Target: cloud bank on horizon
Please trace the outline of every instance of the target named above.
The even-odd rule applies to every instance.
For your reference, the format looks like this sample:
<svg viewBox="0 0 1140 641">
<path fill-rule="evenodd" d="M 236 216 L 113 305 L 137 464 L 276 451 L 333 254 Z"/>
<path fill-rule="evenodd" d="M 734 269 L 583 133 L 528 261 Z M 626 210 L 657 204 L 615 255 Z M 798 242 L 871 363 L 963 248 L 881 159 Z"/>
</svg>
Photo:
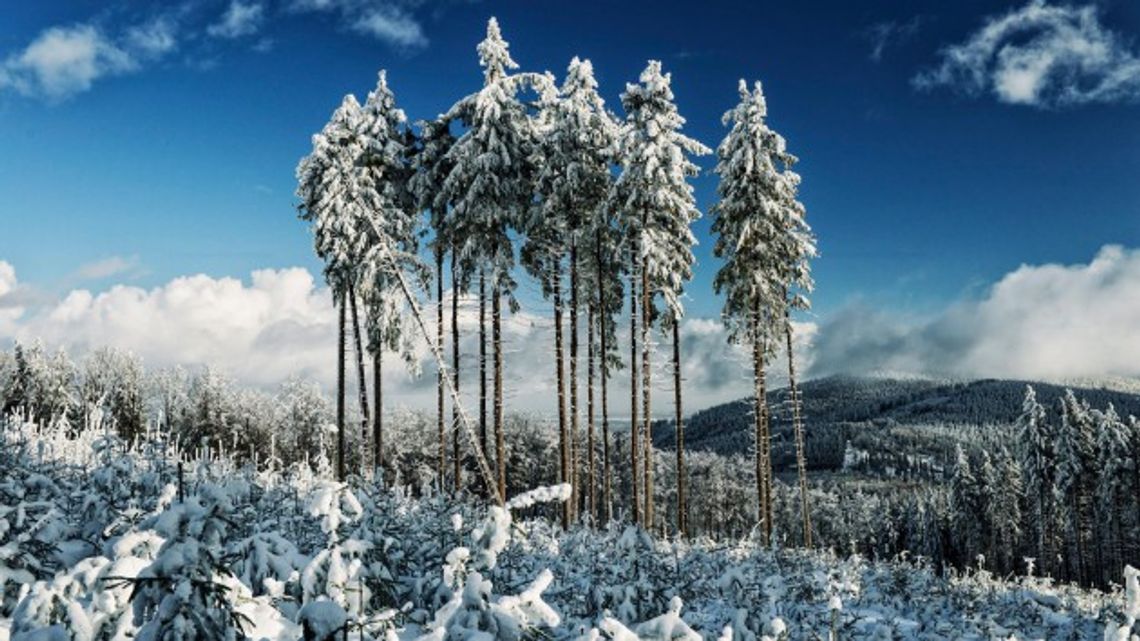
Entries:
<svg viewBox="0 0 1140 641">
<path fill-rule="evenodd" d="M 965 378 L 988 377 L 1055 380 L 1107 377 L 1140 377 L 1140 342 L 1120 340 L 1140 327 L 1140 250 L 1111 245 L 1103 247 L 1089 263 L 1024 265 L 1002 277 L 979 299 L 959 301 L 927 319 L 908 320 L 858 305 L 849 306 L 819 323 L 797 323 L 797 356 L 810 377 L 887 372 L 923 376 Z M 150 290 L 119 284 L 99 293 L 79 288 L 48 304 L 28 293 L 35 287 L 18 282 L 14 266 L 0 260 L 0 341 L 41 339 L 48 347 L 64 346 L 77 355 L 104 344 L 135 352 L 150 366 L 218 366 L 244 384 L 269 387 L 295 375 L 314 378 L 329 387 L 334 380 L 335 313 L 329 293 L 305 268 L 254 271 L 249 281 L 200 275 L 178 278 Z M 716 319 L 688 318 L 682 328 L 687 407 L 697 409 L 749 395 L 747 354 L 726 343 L 723 329 Z M 550 351 L 552 326 L 542 311 L 524 310 L 506 322 L 508 404 L 515 409 L 545 412 L 553 391 Z M 434 367 L 422 342 L 419 357 L 424 374 L 414 379 L 395 364 L 384 373 L 392 401 L 410 407 L 430 407 L 434 402 Z M 477 364 L 477 301 L 461 297 L 463 368 L 473 377 Z M 622 414 L 628 394 L 627 374 L 619 371 L 612 380 L 613 412 Z M 671 391 L 665 356 L 666 340 L 659 337 L 657 385 L 662 392 Z M 781 384 L 786 365 L 782 358 L 770 365 L 775 384 Z M 668 395 L 658 394 L 661 413 L 668 411 Z"/>
</svg>

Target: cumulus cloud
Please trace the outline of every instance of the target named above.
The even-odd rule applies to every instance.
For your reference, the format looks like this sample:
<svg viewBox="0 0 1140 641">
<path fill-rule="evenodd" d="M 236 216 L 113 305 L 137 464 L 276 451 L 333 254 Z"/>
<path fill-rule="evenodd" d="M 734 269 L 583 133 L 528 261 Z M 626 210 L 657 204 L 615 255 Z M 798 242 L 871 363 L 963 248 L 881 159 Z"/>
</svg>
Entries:
<svg viewBox="0 0 1140 641">
<path fill-rule="evenodd" d="M 77 25 L 70 27 L 52 27 L 43 32 L 21 52 L 6 59 L 2 66 L 4 71 L 0 78 L 0 85 L 12 88 L 25 96 L 40 96 L 57 100 L 88 90 L 96 80 L 104 76 L 120 75 L 137 69 L 138 64 L 129 53 L 111 41 L 100 31 L 91 25 Z"/>
<path fill-rule="evenodd" d="M 12 89 L 23 95 L 59 101 L 89 90 L 98 79 L 136 72 L 146 64 L 157 60 L 175 49 L 177 45 L 173 23 L 164 18 L 129 27 L 121 35 L 113 37 L 94 24 L 81 24 L 51 27 L 43 31 L 21 51 L 10 55 L 0 63 L 0 89 Z"/>
<path fill-rule="evenodd" d="M 1089 263 L 1072 265 L 1024 265 L 1001 278 L 979 299 L 960 301 L 925 319 L 906 319 L 889 311 L 851 305 L 819 323 L 795 323 L 796 359 L 810 378 L 838 373 L 1070 380 L 1140 377 L 1140 342 L 1128 339 L 1140 326 L 1140 251 L 1107 245 Z M 18 281 L 13 266 L 0 260 L 0 340 L 43 340 L 50 346 L 64 346 L 77 356 L 95 347 L 110 345 L 138 353 L 150 365 L 218 366 L 246 385 L 273 386 L 296 373 L 331 387 L 335 381 L 336 312 L 329 291 L 301 268 L 255 271 L 248 281 L 199 275 L 177 278 L 152 289 L 118 285 L 100 293 L 80 288 L 49 302 L 32 287 Z M 750 395 L 751 388 L 749 352 L 727 343 L 720 321 L 690 317 L 681 326 L 686 408 L 690 411 Z M 552 413 L 555 408 L 554 360 L 551 355 L 553 325 L 544 302 L 504 318 L 506 403 L 512 409 Z M 416 342 L 423 376 L 413 379 L 392 355 L 386 360 L 385 381 L 387 397 L 395 405 L 425 408 L 435 407 L 435 365 L 424 341 Z M 462 393 L 472 406 L 478 389 L 478 302 L 470 297 L 460 297 Z M 663 418 L 672 412 L 671 339 L 654 332 L 654 412 Z M 610 381 L 611 416 L 628 415 L 629 371 L 615 371 Z M 787 361 L 782 353 L 769 364 L 769 382 L 774 388 L 786 382 Z M 428 303 L 425 310 L 429 331 L 434 335 L 435 308 Z M 623 327 L 617 341 L 628 350 L 628 334 Z M 584 400 L 585 347 L 580 359 Z M 443 303 L 450 310 L 450 294 Z"/>
<path fill-rule="evenodd" d="M 979 300 L 959 302 L 933 317 L 913 323 L 855 306 L 835 315 L 820 327 L 813 346 L 812 374 L 887 372 L 942 376 L 1069 380 L 1075 378 L 1140 377 L 1140 342 L 1130 339 L 1140 327 L 1140 251 L 1107 245 L 1086 265 L 1024 265 L 1003 277 Z"/>
<path fill-rule="evenodd" d="M 120 284 L 98 294 L 85 289 L 74 290 L 56 302 L 25 313 L 16 325 L 8 328 L 9 337 L 19 340 L 43 339 L 46 344 L 64 346 L 78 354 L 103 344 L 131 350 L 153 365 L 218 365 L 249 384 L 271 384 L 294 372 L 323 375 L 336 334 L 312 330 L 333 327 L 335 317 L 328 292 L 316 287 L 310 273 L 301 269 L 255 271 L 248 285 L 235 278 L 213 278 L 203 275 L 178 278 L 150 290 Z"/>
<path fill-rule="evenodd" d="M 939 66 L 921 72 L 912 80 L 917 88 L 930 89 L 943 86 L 957 89 L 972 95 L 989 92 L 1002 102 L 1043 107 L 1062 107 L 1093 103 L 1134 102 L 1140 99 L 1140 60 L 1124 38 L 1103 26 L 1096 5 L 1074 6 L 1051 5 L 1045 0 L 1031 0 L 1027 5 L 1001 16 L 993 17 L 963 42 L 942 49 Z"/>
<path fill-rule="evenodd" d="M 94 348 L 107 345 L 133 351 L 152 367 L 180 364 L 189 367 L 218 366 L 244 384 L 271 387 L 295 374 L 315 379 L 330 389 L 335 382 L 336 313 L 329 291 L 301 268 L 255 271 L 248 281 L 199 275 L 177 278 L 151 289 L 119 285 L 99 293 L 79 288 L 54 301 L 12 298 L 22 290 L 11 265 L 0 261 L 0 341 L 41 339 L 51 347 L 63 346 L 77 357 Z M 506 403 L 513 409 L 552 413 L 556 396 L 552 350 L 553 324 L 544 303 L 504 318 Z M 748 355 L 742 350 L 728 344 L 719 321 L 695 318 L 682 323 L 683 372 L 686 407 L 693 410 L 748 395 L 750 389 Z M 394 355 L 386 359 L 385 382 L 387 396 L 394 404 L 425 408 L 435 407 L 435 365 L 425 342 L 417 340 L 417 355 L 423 375 L 413 379 Z M 460 300 L 462 393 L 473 405 L 478 387 L 478 300 L 464 295 Z M 657 415 L 669 416 L 672 400 L 671 344 L 654 332 L 654 405 Z M 628 415 L 629 383 L 627 370 L 614 373 L 609 384 L 611 415 Z M 796 333 L 804 347 L 811 339 L 813 325 L 797 325 Z M 585 331 L 582 327 L 581 396 L 585 403 Z M 434 336 L 435 307 L 429 304 L 425 311 L 430 333 Z M 773 380 L 782 380 L 783 360 L 772 364 Z M 628 333 L 619 333 L 619 344 L 628 345 Z M 451 300 L 448 293 L 443 304 L 449 311 Z"/>
<path fill-rule="evenodd" d="M 215 37 L 227 39 L 234 39 L 254 34 L 259 30 L 264 17 L 265 9 L 264 5 L 258 2 L 245 3 L 240 0 L 233 0 L 219 20 L 207 28 L 208 34 Z"/>
<path fill-rule="evenodd" d="M 18 282 L 15 269 L 10 263 L 0 260 L 0 336 L 9 335 L 13 333 L 20 318 L 24 314 L 25 308 L 29 303 L 31 298 L 26 290 Z"/>
</svg>

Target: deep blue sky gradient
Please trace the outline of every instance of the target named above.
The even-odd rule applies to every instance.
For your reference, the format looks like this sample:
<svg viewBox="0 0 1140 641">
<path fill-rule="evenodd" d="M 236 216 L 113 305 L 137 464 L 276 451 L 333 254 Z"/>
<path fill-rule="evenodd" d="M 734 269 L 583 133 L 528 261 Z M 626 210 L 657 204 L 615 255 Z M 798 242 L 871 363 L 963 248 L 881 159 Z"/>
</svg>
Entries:
<svg viewBox="0 0 1140 641">
<path fill-rule="evenodd" d="M 384 67 L 400 104 L 413 119 L 433 116 L 482 82 L 474 48 L 490 15 L 498 16 L 513 55 L 524 69 L 562 74 L 574 54 L 592 59 L 607 103 L 620 112 L 618 95 L 651 58 L 663 60 L 691 135 L 714 147 L 724 135 L 720 115 L 735 102 L 737 78 L 763 81 L 772 123 L 802 160 L 803 196 L 823 254 L 816 264 L 816 313 L 822 317 L 853 301 L 919 315 L 981 290 L 1020 263 L 1085 262 L 1105 243 L 1140 246 L 1140 106 L 1127 104 L 1048 110 L 1000 104 L 991 98 L 914 90 L 910 78 L 937 62 L 937 50 L 974 32 L 983 18 L 1022 5 L 1009 2 L 576 2 L 515 0 L 423 6 L 416 9 L 430 44 L 409 52 L 343 28 L 332 15 L 283 13 L 274 5 L 261 35 L 274 43 L 267 53 L 252 50 L 253 39 L 221 43 L 200 35 L 181 43 L 178 52 L 133 74 L 101 79 L 89 90 L 56 104 L 0 90 L 0 258 L 14 264 L 21 280 L 47 290 L 72 287 L 78 266 L 113 255 L 136 256 L 141 267 L 130 282 L 148 287 L 191 272 L 245 277 L 252 269 L 301 265 L 319 272 L 304 225 L 295 218 L 293 168 L 344 93 L 365 97 Z M 136 2 L 107 10 L 99 1 L 0 4 L 0 60 L 22 49 L 47 27 L 99 20 L 109 27 L 159 8 Z M 698 268 L 689 303 L 692 314 L 712 316 L 720 310 L 710 285 L 716 266 L 707 218 L 698 223 Z M 872 60 L 867 28 L 886 21 L 905 23 L 920 16 L 917 36 L 886 48 L 880 61 Z M 1102 4 L 1104 24 L 1130 38 L 1140 33 L 1140 3 L 1119 1 Z M 699 204 L 705 212 L 715 198 L 715 176 L 696 180 Z M 224 2 L 200 2 L 194 7 L 198 28 L 225 8 Z"/>
</svg>

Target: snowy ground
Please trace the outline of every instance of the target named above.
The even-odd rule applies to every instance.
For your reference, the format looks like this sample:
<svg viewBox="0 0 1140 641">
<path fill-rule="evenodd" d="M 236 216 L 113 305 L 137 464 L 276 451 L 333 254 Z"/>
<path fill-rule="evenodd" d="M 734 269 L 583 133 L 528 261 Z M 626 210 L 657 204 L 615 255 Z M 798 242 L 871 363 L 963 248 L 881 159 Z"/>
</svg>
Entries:
<svg viewBox="0 0 1140 641">
<path fill-rule="evenodd" d="M 748 541 L 734 543 L 655 541 L 641 531 L 616 524 L 600 530 L 580 528 L 565 534 L 543 520 L 526 518 L 539 504 L 562 500 L 569 487 L 546 488 L 513 499 L 507 509 L 388 491 L 365 484 L 342 485 L 302 470 L 239 470 L 222 458 L 185 466 L 182 501 L 177 500 L 177 469 L 154 443 L 130 449 L 98 431 L 74 437 L 11 422 L 5 426 L 0 462 L 0 579 L 3 583 L 0 640 L 65 639 L 300 639 L 306 626 L 315 639 L 348 625 L 351 638 L 397 641 L 475 641 L 536 639 L 691 640 L 760 641 L 764 639 L 1128 639 L 1129 632 L 1105 629 L 1140 614 L 1140 592 L 1132 575 L 1127 595 L 1058 587 L 1037 579 L 1002 580 L 982 572 L 940 577 L 919 559 L 877 563 L 820 552 L 762 549 Z"/>
</svg>

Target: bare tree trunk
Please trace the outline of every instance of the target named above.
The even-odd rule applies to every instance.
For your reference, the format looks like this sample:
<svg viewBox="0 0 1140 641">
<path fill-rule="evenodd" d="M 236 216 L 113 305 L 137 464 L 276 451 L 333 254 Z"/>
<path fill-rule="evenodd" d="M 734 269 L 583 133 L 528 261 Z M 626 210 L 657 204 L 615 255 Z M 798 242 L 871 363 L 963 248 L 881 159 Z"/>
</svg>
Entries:
<svg viewBox="0 0 1140 641">
<path fill-rule="evenodd" d="M 361 410 L 361 438 L 360 445 L 361 459 L 360 463 L 362 476 L 368 468 L 367 460 L 369 437 L 369 428 L 370 424 L 366 377 L 364 366 L 364 358 L 357 303 L 354 287 L 349 285 L 349 297 L 351 304 L 351 312 L 354 340 L 355 355 L 358 379 L 358 393 Z"/>
<path fill-rule="evenodd" d="M 650 331 L 652 320 L 652 296 L 649 285 L 648 265 L 643 262 L 641 270 L 642 320 L 642 370 L 643 382 L 642 393 L 643 403 L 644 487 L 645 504 L 644 515 L 646 529 L 651 529 L 655 526 L 654 513 L 654 492 L 653 475 L 655 461 L 651 430 L 652 424 L 651 397 Z"/>
<path fill-rule="evenodd" d="M 558 412 L 560 467 L 560 483 L 570 483 L 570 471 L 571 459 L 567 425 L 565 387 L 565 375 L 563 355 L 562 303 L 560 270 L 561 264 L 560 258 L 555 261 L 553 272 L 550 276 L 553 299 L 555 340 L 555 357 Z M 571 502 L 567 501 L 562 504 L 561 522 L 563 529 L 568 529 L 571 518 Z"/>
<path fill-rule="evenodd" d="M 375 475 L 382 487 L 384 485 L 383 423 L 382 412 L 383 407 L 382 380 L 382 364 L 383 344 L 381 343 L 377 348 L 373 355 L 374 414 L 373 418 L 374 436 L 374 453 Z"/>
<path fill-rule="evenodd" d="M 458 302 L 460 291 L 458 275 L 457 255 L 454 248 L 452 252 L 451 273 L 452 292 L 451 319 L 453 370 L 453 386 L 458 393 L 460 385 L 460 356 L 458 318 Z M 452 418 L 452 452 L 453 474 L 453 490 L 458 494 L 462 485 L 462 460 L 460 454 L 460 418 L 458 408 L 453 405 Z"/>
<path fill-rule="evenodd" d="M 607 302 L 605 296 L 602 269 L 601 237 L 599 232 L 595 237 L 595 261 L 598 266 L 597 275 L 597 291 L 600 312 L 598 316 L 600 336 L 600 352 L 601 404 L 603 439 L 603 499 L 606 510 L 606 524 L 613 520 L 611 468 L 607 386 L 608 374 L 608 349 L 606 320 L 608 316 Z"/>
<path fill-rule="evenodd" d="M 587 462 L 587 500 L 588 506 L 587 513 L 592 523 L 596 524 L 598 520 L 596 496 L 595 439 L 595 396 L 594 392 L 595 382 L 595 307 L 591 297 L 587 308 L 587 446 L 586 450 Z"/>
<path fill-rule="evenodd" d="M 460 397 L 456 389 L 449 386 L 453 404 L 458 407 L 462 427 L 472 448 L 474 461 L 480 472 L 489 492 L 494 491 L 496 503 L 500 506 L 505 506 L 505 501 L 503 494 L 495 484 L 492 473 L 486 458 L 478 445 L 478 436 L 475 428 L 463 410 Z M 402 271 L 397 267 L 394 274 L 399 284 L 406 303 L 410 309 L 422 336 L 427 338 L 430 334 L 417 298 Z M 446 368 L 443 352 L 437 345 L 428 341 L 437 365 L 441 370 Z M 394 265 L 395 260 L 389 247 L 383 242 L 380 247 L 383 256 Z M 371 221 L 373 229 L 380 235 L 375 221 Z"/>
<path fill-rule="evenodd" d="M 761 368 L 761 388 L 763 393 L 764 403 L 762 407 L 762 416 L 764 451 L 763 463 L 764 467 L 766 496 L 765 501 L 766 512 L 765 517 L 766 530 L 765 534 L 766 543 L 770 545 L 774 529 L 774 491 L 772 457 L 771 426 L 771 412 L 766 400 L 766 367 Z"/>
<path fill-rule="evenodd" d="M 437 417 L 438 439 L 438 459 L 437 464 L 438 488 L 441 493 L 445 489 L 446 463 L 446 447 L 444 385 L 445 371 L 441 360 L 437 372 Z M 437 302 L 437 334 L 436 346 L 439 354 L 443 355 L 444 345 L 443 266 L 444 262 L 442 249 L 436 248 Z"/>
<path fill-rule="evenodd" d="M 481 269 L 479 285 L 479 322 L 480 326 L 479 347 L 479 367 L 480 387 L 479 416 L 480 446 L 485 453 L 489 450 L 488 441 L 487 402 L 487 376 L 486 305 L 485 272 Z"/>
<path fill-rule="evenodd" d="M 570 245 L 570 300 L 569 321 L 570 325 L 569 384 L 570 412 L 570 469 L 571 499 L 569 503 L 572 520 L 576 520 L 582 495 L 580 488 L 579 418 L 577 369 L 578 353 L 578 304 L 577 249 L 575 242 L 572 238 Z"/>
<path fill-rule="evenodd" d="M 494 354 L 494 430 L 496 442 L 496 455 L 498 492 L 501 502 L 506 499 L 506 462 L 504 432 L 503 383 L 503 358 L 501 334 L 501 292 L 497 280 L 493 285 L 492 318 L 493 350 Z"/>
<path fill-rule="evenodd" d="M 679 318 L 675 318 L 672 325 L 673 341 L 673 365 L 675 420 L 677 483 L 677 531 L 683 537 L 687 536 L 686 470 L 684 460 L 684 429 L 682 399 L 682 384 L 680 350 Z"/>
<path fill-rule="evenodd" d="M 632 519 L 635 524 L 641 525 L 641 497 L 639 491 L 639 480 L 640 470 L 639 466 L 640 442 L 639 437 L 640 427 L 638 407 L 639 401 L 639 386 L 641 382 L 638 372 L 638 338 L 639 328 L 637 320 L 637 278 L 639 261 L 636 248 L 631 248 L 630 253 L 630 315 L 631 331 L 630 335 L 631 351 L 630 362 L 631 388 L 630 423 L 631 453 L 631 477 Z"/>
<path fill-rule="evenodd" d="M 337 479 L 344 482 L 346 475 L 345 456 L 346 452 L 345 415 L 345 403 L 346 331 L 346 294 L 342 291 L 340 295 L 338 334 L 337 395 L 337 436 L 338 440 L 337 461 Z"/>
<path fill-rule="evenodd" d="M 768 510 L 767 506 L 768 498 L 767 476 L 764 458 L 767 454 L 764 430 L 764 418 L 766 404 L 764 378 L 763 343 L 760 327 L 759 313 L 757 312 L 753 320 L 752 336 L 753 350 L 753 369 L 755 402 L 754 417 L 755 439 L 755 473 L 757 488 L 757 516 L 766 545 L 768 541 L 770 526 L 767 520 Z"/>
<path fill-rule="evenodd" d="M 793 339 L 790 315 L 785 317 L 785 332 L 789 374 L 789 389 L 792 400 L 793 426 L 795 439 L 798 477 L 801 505 L 804 545 L 809 550 L 812 546 L 812 530 L 806 470 L 806 459 L 804 429 L 802 421 L 799 391 L 797 386 L 793 345 Z"/>
</svg>

